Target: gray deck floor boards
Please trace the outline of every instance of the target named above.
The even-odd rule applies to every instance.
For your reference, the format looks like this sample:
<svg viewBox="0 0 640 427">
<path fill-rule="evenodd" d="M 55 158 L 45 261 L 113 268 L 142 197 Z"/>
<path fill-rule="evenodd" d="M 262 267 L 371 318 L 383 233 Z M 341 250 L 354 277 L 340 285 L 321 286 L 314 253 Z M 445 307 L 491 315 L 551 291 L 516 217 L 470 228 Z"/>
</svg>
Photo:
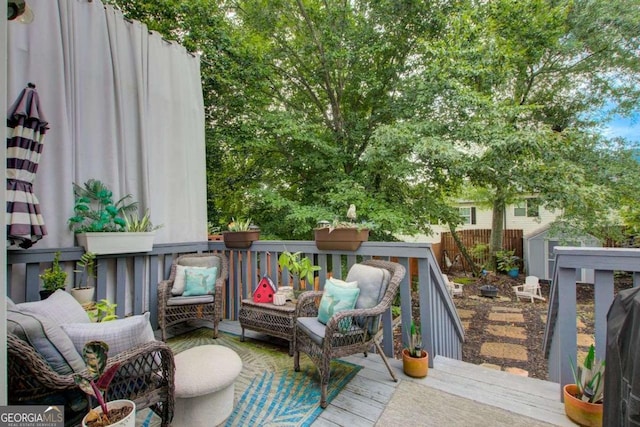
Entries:
<svg viewBox="0 0 640 427">
<path fill-rule="evenodd" d="M 414 379 L 403 374 L 401 360 L 391 359 L 390 363 L 400 381 L 397 383 L 392 380 L 380 357 L 374 353 L 367 356 L 357 355 L 348 357 L 343 360 L 363 366 L 356 376 L 329 405 L 312 425 L 316 427 L 333 427 L 337 426 L 360 427 L 374 426 L 391 399 L 396 388 L 401 381 L 412 381 L 425 387 L 425 394 L 431 388 L 488 405 L 493 406 L 558 426 L 576 426 L 566 417 L 560 398 L 559 384 L 530 378 L 522 377 L 456 360 L 442 357 L 435 358 L 434 367 L 429 370 L 428 378 Z M 239 322 L 223 321 L 220 325 L 221 330 L 240 335 Z M 258 339 L 270 339 L 264 335 L 246 330 L 246 336 Z M 443 411 L 456 409 L 453 403 L 451 408 L 442 408 Z"/>
</svg>

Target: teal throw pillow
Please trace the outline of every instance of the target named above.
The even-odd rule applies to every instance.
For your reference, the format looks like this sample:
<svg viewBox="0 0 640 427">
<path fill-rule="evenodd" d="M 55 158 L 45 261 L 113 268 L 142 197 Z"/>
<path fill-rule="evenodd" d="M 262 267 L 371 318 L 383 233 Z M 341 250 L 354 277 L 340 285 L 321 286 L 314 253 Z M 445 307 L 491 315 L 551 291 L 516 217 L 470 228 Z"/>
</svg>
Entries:
<svg viewBox="0 0 640 427">
<path fill-rule="evenodd" d="M 183 296 L 198 296 L 210 294 L 214 294 L 215 290 L 215 284 L 217 277 L 217 267 L 205 268 L 207 269 L 195 268 L 189 268 L 185 269 L 185 291 L 183 292 Z"/>
<path fill-rule="evenodd" d="M 351 282 L 335 281 L 328 279 L 325 284 L 323 295 L 319 306 L 318 315 L 318 321 L 325 325 L 335 313 L 346 310 L 350 310 L 354 308 L 360 291 L 357 286 L 357 282 Z M 346 320 L 340 324 L 340 330 L 347 330 L 351 325 L 351 319 Z"/>
</svg>

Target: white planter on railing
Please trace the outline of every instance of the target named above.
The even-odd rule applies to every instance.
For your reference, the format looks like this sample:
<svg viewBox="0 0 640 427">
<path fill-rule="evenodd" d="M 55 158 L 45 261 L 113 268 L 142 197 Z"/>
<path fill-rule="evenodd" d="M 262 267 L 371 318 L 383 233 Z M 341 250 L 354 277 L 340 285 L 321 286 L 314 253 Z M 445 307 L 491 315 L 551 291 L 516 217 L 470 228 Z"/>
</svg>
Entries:
<svg viewBox="0 0 640 427">
<path fill-rule="evenodd" d="M 98 255 L 143 252 L 147 252 L 152 251 L 155 234 L 154 230 L 151 232 L 94 232 L 80 233 L 76 234 L 78 244 L 83 247 L 85 251 L 94 253 Z"/>
</svg>

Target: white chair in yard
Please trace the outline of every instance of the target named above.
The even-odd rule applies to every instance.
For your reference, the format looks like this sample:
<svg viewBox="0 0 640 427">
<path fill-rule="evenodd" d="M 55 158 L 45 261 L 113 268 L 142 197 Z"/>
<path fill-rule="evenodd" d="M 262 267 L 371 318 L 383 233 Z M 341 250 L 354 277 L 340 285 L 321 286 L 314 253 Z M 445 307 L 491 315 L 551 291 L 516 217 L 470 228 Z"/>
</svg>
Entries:
<svg viewBox="0 0 640 427">
<path fill-rule="evenodd" d="M 516 294 L 516 298 L 525 298 L 529 299 L 533 304 L 536 298 L 545 302 L 545 297 L 542 297 L 540 284 L 538 276 L 526 276 L 524 285 L 513 286 L 513 289 Z"/>
<path fill-rule="evenodd" d="M 443 277 L 446 284 L 450 294 L 452 297 L 459 296 L 463 297 L 463 284 L 457 283 L 449 280 L 448 275 L 444 274 L 443 273 Z"/>
</svg>

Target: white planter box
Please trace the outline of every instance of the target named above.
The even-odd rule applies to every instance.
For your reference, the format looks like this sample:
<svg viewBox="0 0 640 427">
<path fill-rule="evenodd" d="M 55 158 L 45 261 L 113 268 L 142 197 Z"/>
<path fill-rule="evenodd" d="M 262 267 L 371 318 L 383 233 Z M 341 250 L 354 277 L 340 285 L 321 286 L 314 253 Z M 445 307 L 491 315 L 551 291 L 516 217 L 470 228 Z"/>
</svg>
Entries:
<svg viewBox="0 0 640 427">
<path fill-rule="evenodd" d="M 151 232 L 96 232 L 80 233 L 76 234 L 78 244 L 83 247 L 85 251 L 94 253 L 99 255 L 144 252 L 152 251 L 155 234 L 154 230 Z"/>
</svg>

